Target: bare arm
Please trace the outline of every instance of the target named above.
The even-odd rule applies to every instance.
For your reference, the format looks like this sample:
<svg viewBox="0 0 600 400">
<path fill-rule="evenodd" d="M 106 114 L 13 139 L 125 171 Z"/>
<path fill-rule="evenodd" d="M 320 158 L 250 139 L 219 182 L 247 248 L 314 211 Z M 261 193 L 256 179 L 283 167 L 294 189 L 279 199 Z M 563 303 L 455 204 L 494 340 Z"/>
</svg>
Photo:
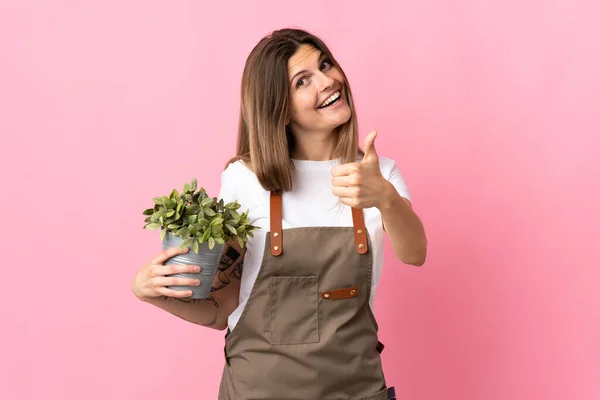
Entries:
<svg viewBox="0 0 600 400">
<path fill-rule="evenodd" d="M 160 296 L 150 297 L 138 296 L 141 300 L 160 308 L 189 322 L 215 329 L 222 330 L 227 327 L 227 319 L 238 305 L 240 284 L 243 267 L 243 260 L 245 253 L 245 248 L 241 249 L 235 240 L 225 245 L 218 271 L 213 281 L 210 297 L 206 299 L 192 299 L 184 297 Z"/>
<path fill-rule="evenodd" d="M 427 252 L 427 240 L 423 225 L 420 219 L 412 209 L 412 206 L 408 200 L 400 196 L 392 184 L 387 181 L 385 188 L 382 192 L 380 209 L 383 221 L 383 226 L 389 237 L 394 251 L 397 257 L 404 263 L 416 266 L 421 266 L 425 263 Z"/>
</svg>

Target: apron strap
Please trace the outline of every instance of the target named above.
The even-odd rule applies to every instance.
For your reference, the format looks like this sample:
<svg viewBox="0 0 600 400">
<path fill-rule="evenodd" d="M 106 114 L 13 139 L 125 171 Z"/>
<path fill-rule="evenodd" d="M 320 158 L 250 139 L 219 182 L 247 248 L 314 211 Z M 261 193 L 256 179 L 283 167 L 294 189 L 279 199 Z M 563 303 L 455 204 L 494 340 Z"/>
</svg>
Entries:
<svg viewBox="0 0 600 400">
<path fill-rule="evenodd" d="M 368 248 L 367 243 L 366 228 L 365 224 L 363 211 L 362 209 L 352 208 L 352 214 L 354 229 L 356 249 L 357 252 L 362 255 L 368 252 Z"/>
<path fill-rule="evenodd" d="M 270 251 L 273 256 L 277 256 L 281 255 L 283 250 L 282 237 L 282 194 L 271 192 L 270 199 Z M 366 254 L 368 250 L 366 229 L 363 210 L 362 209 L 352 208 L 352 214 L 354 230 L 356 251 L 360 254 Z"/>
<path fill-rule="evenodd" d="M 270 251 L 273 256 L 278 256 L 282 254 L 282 194 L 271 192 L 270 201 Z"/>
</svg>

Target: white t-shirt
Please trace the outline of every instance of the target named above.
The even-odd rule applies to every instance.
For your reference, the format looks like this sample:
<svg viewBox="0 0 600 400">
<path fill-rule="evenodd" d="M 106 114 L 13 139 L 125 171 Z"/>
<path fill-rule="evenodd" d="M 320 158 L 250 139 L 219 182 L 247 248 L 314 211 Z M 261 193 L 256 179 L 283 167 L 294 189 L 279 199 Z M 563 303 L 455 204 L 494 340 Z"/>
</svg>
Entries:
<svg viewBox="0 0 600 400">
<path fill-rule="evenodd" d="M 332 194 L 331 171 L 333 166 L 339 164 L 339 160 L 317 161 L 293 160 L 295 167 L 293 171 L 293 190 L 282 195 L 283 229 L 313 226 L 353 226 L 351 208 L 339 202 L 339 198 Z M 241 161 L 236 161 L 228 166 L 222 174 L 219 198 L 224 199 L 225 203 L 236 200 L 241 204 L 240 213 L 249 210 L 249 217 L 252 224 L 260 227 L 248 241 L 246 247 L 238 308 L 231 314 L 228 320 L 229 329 L 233 330 L 241 315 L 258 274 L 262 261 L 267 233 L 270 229 L 270 193 L 261 186 L 255 174 Z M 384 259 L 384 235 L 381 214 L 376 207 L 364 209 L 365 222 L 371 241 L 371 253 L 373 257 L 373 272 L 370 305 L 373 310 L 375 291 L 381 275 Z M 401 196 L 410 200 L 410 196 L 405 182 L 393 160 L 380 156 L 380 168 L 383 176 L 391 182 Z"/>
</svg>

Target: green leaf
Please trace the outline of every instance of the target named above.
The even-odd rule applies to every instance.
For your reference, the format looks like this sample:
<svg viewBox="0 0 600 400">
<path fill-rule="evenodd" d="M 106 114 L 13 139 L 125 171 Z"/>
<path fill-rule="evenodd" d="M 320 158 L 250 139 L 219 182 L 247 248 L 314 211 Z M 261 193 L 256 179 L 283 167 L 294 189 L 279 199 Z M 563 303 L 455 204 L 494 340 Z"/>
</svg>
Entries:
<svg viewBox="0 0 600 400">
<path fill-rule="evenodd" d="M 152 222 L 152 218 L 151 217 L 147 217 L 144 221 L 144 222 L 148 223 Z"/>
<path fill-rule="evenodd" d="M 162 202 L 162 198 L 160 197 L 156 197 L 154 198 L 153 199 L 154 203 L 158 205 L 162 205 L 163 204 Z"/>
<path fill-rule="evenodd" d="M 168 218 L 164 220 L 163 224 L 166 226 L 173 223 L 177 221 L 176 218 L 172 217 L 170 218 Z"/>
<path fill-rule="evenodd" d="M 214 203 L 214 199 L 212 198 L 207 198 L 203 200 L 202 200 L 200 204 L 202 208 L 211 207 Z"/>
<path fill-rule="evenodd" d="M 178 199 L 179 197 L 179 192 L 175 189 L 174 188 L 169 197 L 172 199 Z"/>
<path fill-rule="evenodd" d="M 211 230 L 209 229 L 207 229 L 204 233 L 202 237 L 201 242 L 202 243 L 206 242 L 210 237 L 211 233 Z"/>
<path fill-rule="evenodd" d="M 215 245 L 215 239 L 214 239 L 211 237 L 210 236 L 208 243 L 209 249 L 213 249 Z"/>
<path fill-rule="evenodd" d="M 177 229 L 181 228 L 181 225 L 177 224 L 170 224 L 166 226 L 168 227 L 167 228 L 174 231 L 179 230 Z"/>
<path fill-rule="evenodd" d="M 173 210 L 171 210 L 167 212 L 165 216 L 168 217 L 172 217 L 175 213 L 175 211 Z"/>
<path fill-rule="evenodd" d="M 188 215 L 197 214 L 200 210 L 201 209 L 199 205 L 188 205 L 187 207 L 186 205 L 186 210 L 188 214 Z"/>
<path fill-rule="evenodd" d="M 154 208 L 149 208 L 151 209 L 147 209 L 143 211 L 143 215 L 152 215 L 154 212 Z"/>
<path fill-rule="evenodd" d="M 209 226 L 210 224 L 210 223 L 207 219 L 203 218 L 202 218 L 198 220 L 198 224 L 199 224 L 204 227 Z"/>
<path fill-rule="evenodd" d="M 188 194 L 190 192 L 190 188 L 189 184 L 185 183 L 184 186 L 184 194 Z"/>
<path fill-rule="evenodd" d="M 161 232 L 161 237 L 160 235 L 161 240 L 164 240 L 165 236 L 166 236 L 167 230 L 165 229 L 164 228 Z"/>
<path fill-rule="evenodd" d="M 195 191 L 197 188 L 197 179 L 195 178 L 193 178 L 191 182 L 191 187 L 192 191 Z"/>
<path fill-rule="evenodd" d="M 186 232 L 188 231 L 187 227 L 181 227 L 175 234 L 175 235 L 180 236 L 181 236 Z"/>
<path fill-rule="evenodd" d="M 193 248 L 196 254 L 198 254 L 199 250 L 199 245 L 198 240 L 194 240 L 193 243 Z"/>
<path fill-rule="evenodd" d="M 236 238 L 241 248 L 244 248 L 244 241 L 238 236 L 236 236 Z"/>
<path fill-rule="evenodd" d="M 188 238 L 181 243 L 180 248 L 182 249 L 186 249 L 184 248 L 189 247 L 193 239 L 189 238 Z"/>
<path fill-rule="evenodd" d="M 233 226 L 229 224 L 225 224 L 225 226 L 232 234 L 237 235 L 237 231 Z"/>
<path fill-rule="evenodd" d="M 211 226 L 219 225 L 223 223 L 224 220 L 221 218 L 217 218 L 213 219 L 210 223 Z"/>
<path fill-rule="evenodd" d="M 160 228 L 161 226 L 161 224 L 155 223 L 151 223 L 145 226 L 146 229 L 154 230 Z"/>
<path fill-rule="evenodd" d="M 226 223 L 234 227 L 237 227 L 239 225 L 239 221 L 235 219 L 230 219 L 226 220 Z"/>
<path fill-rule="evenodd" d="M 222 238 L 215 238 L 215 242 L 218 244 L 222 245 L 225 244 L 225 240 Z"/>
<path fill-rule="evenodd" d="M 213 211 L 213 210 L 209 208 L 204 208 L 206 209 L 203 209 L 204 214 L 207 216 L 211 217 L 216 215 L 215 211 Z"/>
</svg>

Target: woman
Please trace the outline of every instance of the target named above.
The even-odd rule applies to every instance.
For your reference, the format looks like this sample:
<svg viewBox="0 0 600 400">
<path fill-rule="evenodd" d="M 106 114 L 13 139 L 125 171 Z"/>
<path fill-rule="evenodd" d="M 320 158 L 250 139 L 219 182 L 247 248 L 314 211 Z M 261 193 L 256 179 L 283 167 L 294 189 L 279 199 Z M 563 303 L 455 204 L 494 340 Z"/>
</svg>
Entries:
<svg viewBox="0 0 600 400">
<path fill-rule="evenodd" d="M 377 339 L 377 325 L 372 311 L 375 289 L 382 271 L 384 231 L 388 234 L 396 256 L 405 263 L 420 266 L 426 258 L 426 238 L 421 221 L 412 210 L 408 190 L 393 160 L 378 156 L 374 145 L 376 131 L 366 137 L 364 153 L 358 146 L 358 130 L 350 87 L 344 73 L 325 44 L 318 38 L 304 31 L 285 29 L 273 33 L 261 40 L 248 57 L 242 79 L 242 93 L 237 155 L 223 173 L 220 197 L 227 201 L 237 200 L 249 209 L 254 224 L 261 227 L 243 250 L 231 242 L 226 248 L 211 300 L 194 301 L 186 299 L 191 293 L 169 290 L 164 286 L 199 284 L 191 280 L 165 277 L 169 273 L 194 271 L 190 265 L 162 266 L 162 262 L 183 251 L 171 248 L 158 255 L 139 272 L 134 280 L 133 290 L 139 298 L 192 322 L 218 329 L 229 328 L 225 348 L 225 363 L 219 399 L 389 399 L 379 354 L 384 347 Z"/>
</svg>

